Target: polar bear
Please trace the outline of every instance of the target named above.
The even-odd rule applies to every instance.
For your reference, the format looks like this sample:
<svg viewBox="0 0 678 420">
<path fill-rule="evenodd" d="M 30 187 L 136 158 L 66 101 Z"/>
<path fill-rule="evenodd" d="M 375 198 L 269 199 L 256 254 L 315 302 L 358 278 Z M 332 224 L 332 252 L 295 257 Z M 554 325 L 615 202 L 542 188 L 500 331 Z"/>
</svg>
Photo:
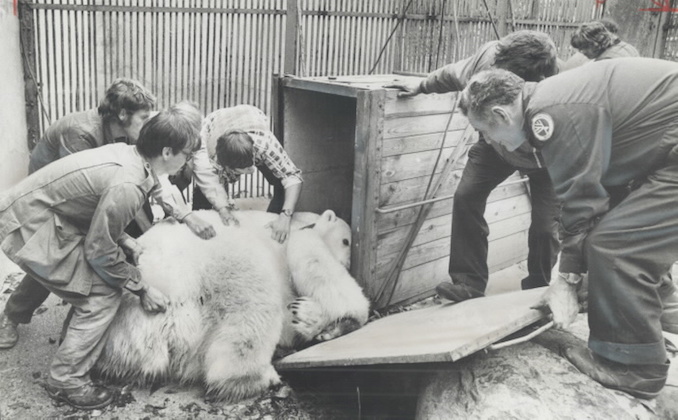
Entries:
<svg viewBox="0 0 678 420">
<path fill-rule="evenodd" d="M 303 283 L 318 280 L 308 275 L 299 285 L 290 274 L 287 251 L 293 246 L 301 246 L 295 236 L 314 232 L 306 249 L 322 250 L 323 261 L 329 262 L 334 254 L 332 272 L 338 272 L 337 265 L 344 270 L 350 255 L 350 227 L 332 213 L 295 215 L 293 222 L 294 229 L 285 245 L 279 245 L 264 226 L 278 216 L 254 211 L 239 213 L 240 227 L 226 227 L 221 224 L 215 211 L 207 211 L 200 215 L 212 222 L 217 230 L 217 236 L 209 240 L 198 239 L 184 224 L 161 222 L 138 239 L 144 250 L 138 263 L 143 279 L 167 294 L 170 303 L 165 313 L 152 315 L 144 312 L 135 296 L 126 293 L 116 317 L 108 330 L 103 352 L 95 368 L 102 376 L 138 383 L 173 381 L 202 384 L 209 396 L 230 401 L 235 401 L 257 395 L 280 380 L 271 363 L 276 345 L 291 346 L 300 335 L 303 341 L 315 338 L 315 330 L 323 331 L 330 324 L 344 318 L 357 318 L 353 308 L 341 313 L 334 294 L 339 287 L 335 285 L 332 293 L 320 294 L 317 286 Z M 308 297 L 314 304 L 291 305 L 303 290 L 313 291 Z M 331 311 L 318 316 L 318 308 L 332 306 Z M 331 246 L 317 242 L 320 237 L 332 242 Z"/>
<path fill-rule="evenodd" d="M 281 333 L 284 314 L 280 304 L 288 276 L 286 266 L 269 244 L 268 238 L 256 229 L 241 229 L 215 224 L 218 236 L 205 241 L 191 233 L 185 225 L 163 222 L 151 229 L 138 240 L 144 251 L 139 260 L 139 268 L 145 281 L 162 291 L 170 300 L 166 313 L 151 315 L 142 309 L 136 296 L 126 293 L 116 317 L 108 330 L 103 352 L 97 364 L 97 370 L 104 376 L 139 383 L 174 381 L 185 383 L 202 383 L 208 394 L 234 401 L 252 396 L 279 382 L 279 377 L 270 363 Z"/>
<path fill-rule="evenodd" d="M 292 313 L 295 330 L 301 337 L 301 343 L 313 341 L 326 341 L 356 330 L 367 322 L 370 304 L 361 288 L 347 270 L 347 265 L 342 264 L 335 256 L 329 244 L 335 244 L 336 224 L 343 222 L 330 210 L 326 210 L 314 224 L 291 233 L 287 248 L 287 260 L 293 285 L 298 298 L 287 306 Z M 342 244 L 346 244 L 346 239 L 342 239 Z"/>
</svg>

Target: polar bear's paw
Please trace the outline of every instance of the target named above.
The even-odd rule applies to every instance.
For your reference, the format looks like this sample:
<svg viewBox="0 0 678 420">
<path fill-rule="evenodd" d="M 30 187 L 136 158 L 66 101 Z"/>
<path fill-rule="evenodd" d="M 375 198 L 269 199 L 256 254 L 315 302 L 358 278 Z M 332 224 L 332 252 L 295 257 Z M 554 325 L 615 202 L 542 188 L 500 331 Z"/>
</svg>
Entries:
<svg viewBox="0 0 678 420">
<path fill-rule="evenodd" d="M 299 334 L 303 336 L 306 341 L 312 340 L 317 335 L 322 332 L 324 324 L 324 320 L 322 307 L 318 303 L 312 299 L 307 297 L 300 297 L 286 306 L 292 315 L 292 322 L 294 330 Z"/>
<path fill-rule="evenodd" d="M 342 318 L 326 326 L 324 330 L 319 334 L 315 338 L 316 341 L 327 341 L 336 338 L 354 331 L 361 328 L 361 323 L 354 318 Z"/>
</svg>

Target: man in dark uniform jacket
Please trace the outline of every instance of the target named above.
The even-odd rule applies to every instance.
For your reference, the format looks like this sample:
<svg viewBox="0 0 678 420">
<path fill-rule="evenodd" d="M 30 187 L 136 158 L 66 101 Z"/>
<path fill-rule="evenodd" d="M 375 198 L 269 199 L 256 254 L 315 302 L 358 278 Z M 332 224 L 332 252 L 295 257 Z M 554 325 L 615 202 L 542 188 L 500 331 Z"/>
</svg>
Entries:
<svg viewBox="0 0 678 420">
<path fill-rule="evenodd" d="M 624 391 L 641 398 L 654 398 L 665 385 L 669 365 L 662 334 L 663 300 L 675 293 L 675 285 L 661 280 L 678 258 L 678 102 L 678 64 L 661 60 L 638 58 L 619 58 L 592 63 L 537 83 L 527 83 L 508 72 L 497 70 L 480 73 L 471 80 L 463 93 L 460 106 L 474 126 L 493 142 L 511 151 L 528 143 L 540 151 L 562 204 L 561 213 L 562 250 L 558 277 L 551 282 L 542 302 L 550 308 L 557 326 L 566 327 L 577 315 L 577 291 L 584 273 L 588 273 L 590 348 L 570 349 L 566 355 L 580 370 L 605 386 Z M 608 190 L 627 187 L 630 192 L 612 207 Z"/>
</svg>

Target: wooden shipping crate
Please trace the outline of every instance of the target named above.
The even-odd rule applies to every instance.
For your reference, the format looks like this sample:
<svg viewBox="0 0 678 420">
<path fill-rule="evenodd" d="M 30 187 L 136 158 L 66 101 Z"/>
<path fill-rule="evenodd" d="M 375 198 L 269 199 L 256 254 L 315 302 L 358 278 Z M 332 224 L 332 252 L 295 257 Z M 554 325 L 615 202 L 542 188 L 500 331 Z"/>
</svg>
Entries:
<svg viewBox="0 0 678 420">
<path fill-rule="evenodd" d="M 304 186 L 297 210 L 319 212 L 330 208 L 351 225 L 353 237 L 351 271 L 378 308 L 411 302 L 433 295 L 436 284 L 449 279 L 448 270 L 452 201 L 466 158 L 464 153 L 434 197 L 447 198 L 433 203 L 407 254 L 390 299 L 384 299 L 383 290 L 387 277 L 404 245 L 422 206 L 406 206 L 423 201 L 428 185 L 436 183 L 446 163 L 461 142 L 465 152 L 478 137 L 465 117 L 457 111 L 450 117 L 456 96 L 452 94 L 419 95 L 409 98 L 397 98 L 398 91 L 383 86 L 408 77 L 392 75 L 355 76 L 302 78 L 289 76 L 277 77 L 273 118 L 276 133 L 295 163 L 303 170 Z M 530 205 L 525 183 L 515 174 L 491 193 L 485 215 L 490 227 L 489 267 L 492 272 L 525 260 L 527 253 L 527 232 L 530 221 Z M 431 183 L 431 171 L 436 173 Z"/>
</svg>

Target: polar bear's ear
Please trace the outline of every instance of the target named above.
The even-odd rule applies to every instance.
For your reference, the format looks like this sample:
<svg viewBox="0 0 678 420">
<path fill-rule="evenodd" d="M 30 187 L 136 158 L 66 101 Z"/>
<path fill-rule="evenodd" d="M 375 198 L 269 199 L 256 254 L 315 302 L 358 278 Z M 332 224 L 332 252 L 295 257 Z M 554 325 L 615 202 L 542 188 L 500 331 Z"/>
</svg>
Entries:
<svg viewBox="0 0 678 420">
<path fill-rule="evenodd" d="M 321 218 L 331 223 L 336 222 L 337 217 L 333 210 L 327 209 L 329 210 L 324 211 L 322 215 L 321 214 Z"/>
</svg>

